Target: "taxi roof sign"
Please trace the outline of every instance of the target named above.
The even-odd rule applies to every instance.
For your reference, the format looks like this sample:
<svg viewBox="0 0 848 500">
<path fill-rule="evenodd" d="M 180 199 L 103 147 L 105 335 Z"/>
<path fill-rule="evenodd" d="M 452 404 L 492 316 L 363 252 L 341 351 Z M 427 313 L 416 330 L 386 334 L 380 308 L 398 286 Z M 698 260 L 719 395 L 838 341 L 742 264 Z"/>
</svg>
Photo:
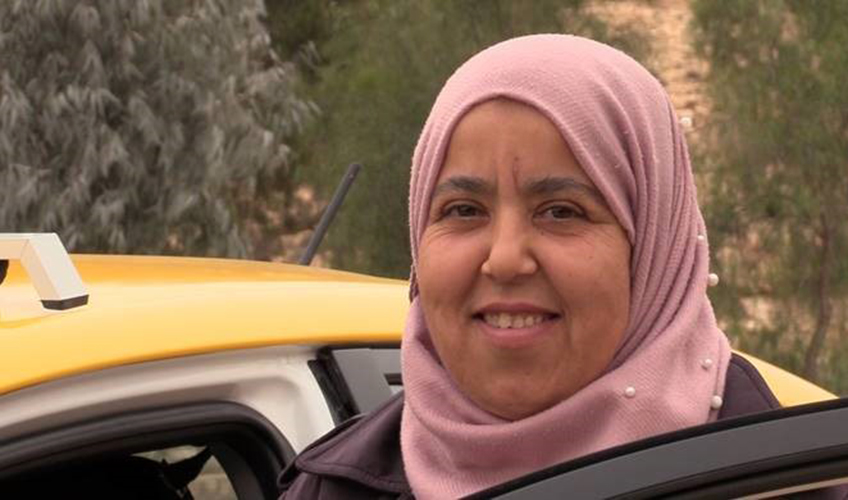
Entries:
<svg viewBox="0 0 848 500">
<path fill-rule="evenodd" d="M 0 233 L 0 260 L 19 260 L 27 272 L 45 308 L 55 310 L 64 310 L 84 305 L 88 302 L 88 293 L 63 244 L 55 233 Z"/>
</svg>

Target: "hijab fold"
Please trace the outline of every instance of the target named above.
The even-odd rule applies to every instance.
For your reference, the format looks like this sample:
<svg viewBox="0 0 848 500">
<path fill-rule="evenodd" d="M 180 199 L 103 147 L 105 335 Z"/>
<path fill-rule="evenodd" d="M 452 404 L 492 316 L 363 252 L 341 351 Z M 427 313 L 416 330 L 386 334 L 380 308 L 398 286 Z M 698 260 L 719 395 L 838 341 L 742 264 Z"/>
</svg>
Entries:
<svg viewBox="0 0 848 500">
<path fill-rule="evenodd" d="M 416 497 L 424 499 L 457 498 L 538 469 L 619 444 L 710 421 L 716 417 L 715 396 L 721 396 L 731 351 L 726 338 L 718 328 L 706 292 L 709 269 L 709 254 L 685 140 L 665 91 L 655 78 L 631 58 L 611 47 L 583 38 L 565 35 L 534 35 L 505 41 L 481 52 L 462 65 L 446 83 L 432 108 L 414 153 L 410 191 L 410 231 L 413 265 L 410 293 L 412 302 L 402 345 L 402 372 L 406 391 L 400 438 L 405 470 Z M 419 301 L 415 271 L 431 198 L 453 128 L 472 107 L 493 98 L 507 98 L 527 104 L 544 114 L 559 130 L 581 166 L 605 198 L 631 243 L 631 308 L 624 339 L 605 373 L 563 402 L 527 418 L 510 422 L 481 410 L 458 389 L 436 354 Z"/>
</svg>

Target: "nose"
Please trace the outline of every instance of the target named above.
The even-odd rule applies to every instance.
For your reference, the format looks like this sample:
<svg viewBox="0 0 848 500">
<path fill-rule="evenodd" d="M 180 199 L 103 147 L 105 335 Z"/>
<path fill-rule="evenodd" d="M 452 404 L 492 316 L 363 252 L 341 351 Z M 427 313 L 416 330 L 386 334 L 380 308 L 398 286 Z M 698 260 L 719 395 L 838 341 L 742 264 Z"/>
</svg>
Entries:
<svg viewBox="0 0 848 500">
<path fill-rule="evenodd" d="M 518 218 L 499 220 L 493 225 L 488 255 L 481 268 L 482 273 L 497 282 L 507 283 L 535 273 L 538 269 L 538 263 L 532 250 L 532 229 L 524 222 Z"/>
</svg>

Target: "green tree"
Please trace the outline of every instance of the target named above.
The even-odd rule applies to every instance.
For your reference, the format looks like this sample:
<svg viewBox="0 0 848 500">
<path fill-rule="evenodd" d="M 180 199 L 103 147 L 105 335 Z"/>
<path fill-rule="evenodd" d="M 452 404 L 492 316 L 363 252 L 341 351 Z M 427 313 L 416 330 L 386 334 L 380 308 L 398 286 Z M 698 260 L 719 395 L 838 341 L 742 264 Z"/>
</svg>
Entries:
<svg viewBox="0 0 848 500">
<path fill-rule="evenodd" d="M 262 0 L 11 0 L 0 2 L 0 181 L 5 196 L 0 201 L 0 227 L 4 231 L 56 231 L 73 250 L 244 256 L 252 252 L 244 228 L 259 200 L 270 195 L 267 187 L 289 175 L 289 138 L 298 130 L 313 107 L 294 93 L 294 68 L 279 61 L 270 48 Z"/>
<path fill-rule="evenodd" d="M 300 8 L 310 11 L 311 24 L 298 22 L 304 15 L 291 0 L 268 2 L 271 30 L 281 53 L 298 55 L 310 83 L 306 89 L 322 110 L 322 115 L 293 147 L 297 154 L 297 179 L 315 187 L 320 199 L 327 199 L 350 162 L 362 162 L 363 169 L 327 238 L 335 266 L 397 277 L 407 277 L 409 270 L 407 215 L 407 194 L 411 153 L 431 105 L 444 81 L 461 62 L 488 45 L 515 36 L 538 32 L 576 32 L 609 41 L 631 52 L 646 53 L 644 38 L 628 33 L 611 33 L 601 21 L 585 12 L 583 0 L 545 0 L 516 2 L 509 0 L 424 0 L 316 1 Z"/>
<path fill-rule="evenodd" d="M 848 390 L 848 379 L 838 373 L 835 355 L 840 349 L 825 350 L 829 332 L 844 331 L 844 320 L 834 316 L 834 307 L 844 302 L 848 281 L 848 261 L 845 257 L 848 226 L 848 93 L 844 90 L 848 75 L 848 2 L 792 0 L 738 0 L 723 2 L 695 0 L 693 4 L 697 49 L 711 62 L 708 85 L 713 107 L 706 147 L 698 157 L 708 169 L 711 185 L 708 214 L 716 257 L 725 284 L 716 302 L 722 317 L 731 318 L 731 330 L 744 345 L 839 390 Z M 770 305 L 770 321 L 751 321 L 753 304 Z"/>
</svg>

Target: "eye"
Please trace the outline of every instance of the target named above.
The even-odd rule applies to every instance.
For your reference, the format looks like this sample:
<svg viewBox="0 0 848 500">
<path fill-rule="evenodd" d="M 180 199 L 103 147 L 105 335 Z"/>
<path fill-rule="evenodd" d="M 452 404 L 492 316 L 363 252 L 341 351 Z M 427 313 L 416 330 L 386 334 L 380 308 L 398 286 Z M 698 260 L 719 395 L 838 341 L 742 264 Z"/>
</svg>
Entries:
<svg viewBox="0 0 848 500">
<path fill-rule="evenodd" d="M 540 215 L 542 218 L 554 220 L 565 220 L 584 217 L 584 213 L 580 209 L 572 205 L 565 204 L 549 205 L 542 210 L 541 209 Z"/>
<path fill-rule="evenodd" d="M 483 211 L 478 206 L 467 203 L 455 203 L 445 207 L 442 212 L 442 218 L 454 217 L 457 218 L 473 218 L 483 216 Z"/>
</svg>

